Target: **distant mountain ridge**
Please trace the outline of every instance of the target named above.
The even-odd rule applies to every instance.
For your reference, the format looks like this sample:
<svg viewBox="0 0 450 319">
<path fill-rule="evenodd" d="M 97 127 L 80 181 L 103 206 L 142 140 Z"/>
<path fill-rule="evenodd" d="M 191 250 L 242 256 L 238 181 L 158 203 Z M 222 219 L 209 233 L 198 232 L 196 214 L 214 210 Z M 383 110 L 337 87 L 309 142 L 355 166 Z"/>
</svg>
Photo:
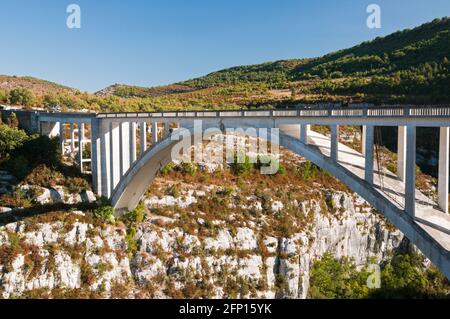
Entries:
<svg viewBox="0 0 450 319">
<path fill-rule="evenodd" d="M 67 93 L 69 92 L 74 93 L 79 91 L 76 89 L 72 88 L 52 82 L 28 76 L 21 77 L 17 76 L 4 75 L 0 75 L 0 89 L 5 90 L 11 90 L 19 88 L 28 89 L 32 91 L 36 94 L 62 93 Z"/>
<path fill-rule="evenodd" d="M 408 70 L 426 63 L 442 63 L 446 59 L 450 59 L 450 17 L 441 18 L 412 29 L 399 31 L 385 37 L 380 37 L 370 41 L 364 42 L 354 47 L 334 52 L 318 58 L 283 60 L 248 66 L 239 66 L 214 72 L 202 77 L 178 83 L 180 84 L 195 87 L 207 87 L 224 84 L 234 84 L 241 81 L 256 82 L 260 81 L 265 82 L 295 81 L 309 79 L 316 77 L 326 78 L 333 72 L 341 72 L 334 77 L 351 76 L 385 75 L 402 70 Z"/>
<path fill-rule="evenodd" d="M 30 106 L 59 104 L 67 109 L 82 109 L 124 111 L 147 111 L 169 109 L 197 109 L 283 107 L 300 103 L 337 102 L 352 100 L 356 102 L 385 103 L 439 104 L 450 103 L 450 17 L 444 17 L 411 29 L 400 31 L 316 58 L 282 60 L 253 65 L 238 66 L 211 73 L 204 76 L 164 86 L 152 87 L 144 87 L 122 84 L 114 84 L 93 94 L 86 93 L 50 82 L 30 77 L 0 76 L 0 102 L 11 101 L 10 91 L 16 88 L 23 88 L 31 90 L 37 98 L 28 100 Z"/>
</svg>

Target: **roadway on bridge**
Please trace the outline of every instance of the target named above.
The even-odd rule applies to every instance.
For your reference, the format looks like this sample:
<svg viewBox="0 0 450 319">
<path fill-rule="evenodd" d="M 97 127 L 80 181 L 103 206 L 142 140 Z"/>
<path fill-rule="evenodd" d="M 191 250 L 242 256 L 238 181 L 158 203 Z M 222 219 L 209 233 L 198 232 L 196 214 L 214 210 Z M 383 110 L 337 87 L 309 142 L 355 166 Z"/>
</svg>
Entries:
<svg viewBox="0 0 450 319">
<path fill-rule="evenodd" d="M 450 217 L 438 209 L 438 204 L 433 201 L 418 190 L 416 188 L 416 223 L 438 242 L 444 248 L 450 252 Z M 383 167 L 380 175 L 375 161 L 374 168 L 374 186 L 380 194 L 388 199 L 400 209 L 404 210 L 405 188 L 404 182 L 400 181 L 395 174 Z M 347 146 L 339 143 L 338 152 L 338 160 L 339 164 L 360 178 L 364 180 L 365 172 L 365 159 L 362 154 Z M 317 147 L 322 154 L 329 156 L 331 147 L 331 139 L 328 137 L 311 130 L 308 135 L 308 143 Z"/>
</svg>

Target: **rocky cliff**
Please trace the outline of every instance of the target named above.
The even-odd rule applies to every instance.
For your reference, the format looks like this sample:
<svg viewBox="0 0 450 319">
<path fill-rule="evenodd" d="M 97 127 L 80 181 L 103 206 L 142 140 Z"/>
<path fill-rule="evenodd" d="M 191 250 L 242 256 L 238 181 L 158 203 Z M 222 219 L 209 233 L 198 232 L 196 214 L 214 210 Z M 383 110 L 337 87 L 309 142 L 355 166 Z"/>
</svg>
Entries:
<svg viewBox="0 0 450 319">
<path fill-rule="evenodd" d="M 193 171 L 173 166 L 159 177 L 146 195 L 139 220 L 125 216 L 111 224 L 97 218 L 89 211 L 57 211 L 21 218 L 11 223 L 3 223 L 0 229 L 0 295 L 5 298 L 14 297 L 124 297 L 129 298 L 212 297 L 307 298 L 310 269 L 313 262 L 327 252 L 337 257 L 348 256 L 360 267 L 369 261 L 378 263 L 389 258 L 406 241 L 402 234 L 371 209 L 364 200 L 344 187 L 325 172 L 312 169 L 308 163 L 288 152 L 283 152 L 283 161 L 287 172 L 273 176 L 263 176 L 258 173 L 248 176 L 235 176 L 226 168 L 217 167 L 213 169 L 200 165 Z M 92 193 L 86 193 L 82 196 L 66 194 L 61 196 L 62 190 L 43 190 L 36 193 L 36 201 L 42 204 L 64 198 L 66 202 L 92 201 Z M 27 191 L 31 187 L 22 185 L 21 190 Z M 4 214 L 15 214 L 4 209 Z"/>
</svg>

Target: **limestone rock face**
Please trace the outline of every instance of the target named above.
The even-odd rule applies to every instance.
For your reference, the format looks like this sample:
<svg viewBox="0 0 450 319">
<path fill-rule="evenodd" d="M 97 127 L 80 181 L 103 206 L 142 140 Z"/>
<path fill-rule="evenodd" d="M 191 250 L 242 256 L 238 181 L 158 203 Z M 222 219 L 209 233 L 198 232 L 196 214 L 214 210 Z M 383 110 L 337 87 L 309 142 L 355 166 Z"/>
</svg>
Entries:
<svg viewBox="0 0 450 319">
<path fill-rule="evenodd" d="M 123 228 L 110 225 L 99 227 L 87 222 L 84 212 L 70 212 L 74 217 L 70 223 L 62 221 L 45 222 L 32 225 L 25 221 L 0 226 L 0 249 L 7 251 L 13 250 L 10 260 L 0 259 L 0 292 L 4 298 L 21 296 L 30 291 L 61 289 L 82 289 L 93 292 L 101 291 L 106 297 L 125 291 L 125 297 L 148 297 L 147 292 L 152 291 L 151 297 L 162 298 L 170 297 L 169 290 L 185 290 L 189 283 L 200 282 L 207 287 L 211 287 L 209 297 L 307 298 L 310 270 L 313 262 L 327 252 L 338 258 L 345 256 L 352 258 L 358 266 L 365 265 L 370 257 L 379 262 L 388 258 L 392 251 L 399 248 L 403 240 L 403 234 L 389 226 L 381 216 L 371 211 L 360 197 L 342 192 L 336 192 L 331 195 L 333 206 L 332 213 L 314 200 L 290 203 L 270 201 L 269 214 L 281 213 L 290 205 L 297 207 L 305 214 L 311 217 L 305 230 L 285 236 L 267 235 L 256 222 L 248 220 L 242 226 L 231 228 L 222 220 L 214 220 L 208 223 L 205 218 L 192 218 L 195 224 L 208 229 L 209 233 L 188 232 L 183 225 L 169 226 L 181 217 L 177 213 L 170 217 L 149 215 L 145 221 L 137 226 L 135 238 L 130 238 Z M 150 207 L 189 207 L 201 196 L 205 196 L 205 191 L 187 193 L 178 199 L 168 197 L 147 199 L 145 203 Z M 42 203 L 55 199 L 51 192 L 39 190 L 37 199 Z M 68 202 L 82 200 L 82 196 L 69 200 L 60 188 L 57 193 Z M 226 216 L 231 222 L 237 216 Z M 85 198 L 95 199 L 85 192 Z M 134 241 L 135 249 L 129 250 Z"/>
</svg>

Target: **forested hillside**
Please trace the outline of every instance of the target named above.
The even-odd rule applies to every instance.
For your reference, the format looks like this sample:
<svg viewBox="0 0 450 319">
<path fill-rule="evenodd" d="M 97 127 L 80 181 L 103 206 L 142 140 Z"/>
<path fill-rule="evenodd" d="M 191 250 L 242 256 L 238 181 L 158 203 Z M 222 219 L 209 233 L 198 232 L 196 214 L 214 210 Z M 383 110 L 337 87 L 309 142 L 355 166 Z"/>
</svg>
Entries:
<svg viewBox="0 0 450 319">
<path fill-rule="evenodd" d="M 399 31 L 383 38 L 377 38 L 348 49 L 337 51 L 318 58 L 284 60 L 248 66 L 239 66 L 212 73 L 202 77 L 170 85 L 157 87 L 144 87 L 116 84 L 106 88 L 94 94 L 84 93 L 49 82 L 32 78 L 24 78 L 0 76 L 0 102 L 19 105 L 48 107 L 57 103 L 65 109 L 79 110 L 88 109 L 95 111 L 143 111 L 185 109 L 261 108 L 294 106 L 299 103 L 330 102 L 342 102 L 346 101 L 380 103 L 442 104 L 450 102 L 450 62 L 450 18 L 444 17 L 410 30 Z"/>
</svg>

